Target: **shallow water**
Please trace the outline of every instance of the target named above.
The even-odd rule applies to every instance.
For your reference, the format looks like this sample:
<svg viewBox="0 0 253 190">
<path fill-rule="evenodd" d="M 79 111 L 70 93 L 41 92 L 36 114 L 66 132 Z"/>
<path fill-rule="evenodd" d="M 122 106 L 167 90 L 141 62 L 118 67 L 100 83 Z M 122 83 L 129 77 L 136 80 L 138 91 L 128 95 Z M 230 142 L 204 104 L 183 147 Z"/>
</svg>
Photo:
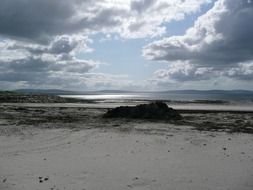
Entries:
<svg viewBox="0 0 253 190">
<path fill-rule="evenodd" d="M 76 98 L 80 99 L 93 100 L 165 100 L 184 101 L 205 100 L 220 100 L 232 102 L 251 103 L 253 103 L 253 94 L 228 93 L 216 93 L 218 94 L 213 93 L 207 94 L 209 93 L 196 94 L 192 93 L 186 94 L 188 93 L 164 93 L 158 92 L 150 93 L 145 93 L 107 93 L 95 94 L 73 95 L 61 95 L 61 97 Z"/>
</svg>

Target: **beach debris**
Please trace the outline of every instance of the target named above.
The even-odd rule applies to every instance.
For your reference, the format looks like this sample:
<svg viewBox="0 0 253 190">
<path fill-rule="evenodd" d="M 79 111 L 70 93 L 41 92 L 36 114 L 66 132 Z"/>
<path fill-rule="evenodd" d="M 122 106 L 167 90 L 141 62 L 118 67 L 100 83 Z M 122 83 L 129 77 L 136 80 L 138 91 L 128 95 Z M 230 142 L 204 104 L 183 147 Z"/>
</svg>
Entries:
<svg viewBox="0 0 253 190">
<path fill-rule="evenodd" d="M 169 120 L 177 120 L 182 118 L 180 114 L 175 110 L 172 108 L 168 107 L 166 103 L 159 101 L 148 104 L 141 104 L 133 107 L 129 106 L 123 106 L 117 107 L 106 112 L 104 115 L 105 118 L 125 118 L 140 119 Z"/>
<path fill-rule="evenodd" d="M 41 177 L 40 175 L 39 179 L 39 183 L 43 183 L 44 181 L 48 181 L 49 179 L 49 177 Z"/>
</svg>

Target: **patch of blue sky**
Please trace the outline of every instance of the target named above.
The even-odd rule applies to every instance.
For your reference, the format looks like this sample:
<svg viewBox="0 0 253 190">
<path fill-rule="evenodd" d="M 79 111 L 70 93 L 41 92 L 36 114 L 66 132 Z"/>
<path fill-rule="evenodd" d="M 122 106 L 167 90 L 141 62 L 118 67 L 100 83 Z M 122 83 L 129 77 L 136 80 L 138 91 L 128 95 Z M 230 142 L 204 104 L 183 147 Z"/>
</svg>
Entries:
<svg viewBox="0 0 253 190">
<path fill-rule="evenodd" d="M 168 63 L 156 61 L 149 61 L 145 59 L 142 55 L 142 48 L 154 40 L 158 39 L 129 39 L 125 40 L 118 38 L 116 38 L 112 35 L 111 39 L 105 40 L 105 35 L 101 34 L 98 34 L 92 37 L 93 42 L 90 46 L 95 50 L 91 53 L 78 55 L 79 58 L 84 59 L 91 59 L 106 63 L 100 66 L 96 71 L 97 72 L 119 75 L 128 75 L 131 80 L 143 80 L 151 77 L 154 72 L 159 69 L 166 68 Z M 189 27 L 193 26 L 194 22 L 198 17 L 206 12 L 213 6 L 213 2 L 208 4 L 203 5 L 198 13 L 187 15 L 184 20 L 177 21 L 173 21 L 164 25 L 167 27 L 167 33 L 162 37 L 167 37 L 176 35 L 180 35 L 184 34 Z"/>
</svg>

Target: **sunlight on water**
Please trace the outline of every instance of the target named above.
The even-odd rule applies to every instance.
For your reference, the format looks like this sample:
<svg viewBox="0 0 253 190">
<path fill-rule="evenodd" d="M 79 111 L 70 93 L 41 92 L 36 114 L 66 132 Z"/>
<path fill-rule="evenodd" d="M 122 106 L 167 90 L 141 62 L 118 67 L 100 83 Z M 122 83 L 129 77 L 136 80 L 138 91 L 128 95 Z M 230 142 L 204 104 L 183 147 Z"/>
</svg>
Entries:
<svg viewBox="0 0 253 190">
<path fill-rule="evenodd" d="M 194 94 L 188 93 L 190 94 L 184 93 L 160 93 L 158 92 L 154 93 L 150 92 L 152 93 L 129 93 L 101 94 L 95 94 L 73 95 L 59 95 L 62 97 L 70 98 L 74 98 L 88 100 L 122 100 L 120 101 L 129 100 L 153 100 L 174 101 L 185 101 L 206 100 L 223 100 L 221 101 L 248 103 L 252 105 L 253 101 L 253 98 L 252 94 L 238 94 L 234 93 L 228 94 L 224 93 L 219 93 L 215 94 L 215 93 L 210 94 L 206 93 Z"/>
<path fill-rule="evenodd" d="M 102 94 L 100 95 L 61 95 L 61 97 L 72 98 L 84 99 L 89 100 L 105 100 L 122 99 L 132 99 L 140 97 L 139 95 L 135 95 L 119 94 Z"/>
</svg>

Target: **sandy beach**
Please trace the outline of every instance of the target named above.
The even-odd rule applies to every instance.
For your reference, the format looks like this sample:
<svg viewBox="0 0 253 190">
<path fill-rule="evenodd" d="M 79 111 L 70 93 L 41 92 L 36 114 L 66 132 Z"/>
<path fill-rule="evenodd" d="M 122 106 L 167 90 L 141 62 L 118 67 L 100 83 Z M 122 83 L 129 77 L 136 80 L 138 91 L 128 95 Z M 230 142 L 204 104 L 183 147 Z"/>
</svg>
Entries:
<svg viewBox="0 0 253 190">
<path fill-rule="evenodd" d="M 123 119 L 104 119 L 102 116 L 108 108 L 102 104 L 88 106 L 84 104 L 77 106 L 62 103 L 60 104 L 45 104 L 41 106 L 37 104 L 1 104 L 0 129 L 0 190 L 42 190 L 46 189 L 53 190 L 102 190 L 137 189 L 172 190 L 176 189 L 187 190 L 219 189 L 224 190 L 253 190 L 253 151 L 252 120 L 253 114 L 247 111 L 242 113 L 227 112 L 201 113 L 203 112 L 182 113 L 184 120 L 178 123 Z"/>
<path fill-rule="evenodd" d="M 253 190 L 253 0 L 0 0 L 0 190 Z"/>
</svg>

